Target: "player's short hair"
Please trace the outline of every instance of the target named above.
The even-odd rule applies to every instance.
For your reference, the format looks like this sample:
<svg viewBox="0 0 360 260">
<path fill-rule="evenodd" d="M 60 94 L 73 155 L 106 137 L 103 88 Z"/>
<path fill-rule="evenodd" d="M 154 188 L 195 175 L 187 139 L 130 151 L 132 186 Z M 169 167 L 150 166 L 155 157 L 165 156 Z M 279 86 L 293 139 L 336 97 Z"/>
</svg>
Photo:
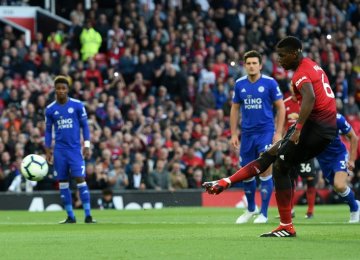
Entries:
<svg viewBox="0 0 360 260">
<path fill-rule="evenodd" d="M 262 56 L 259 52 L 255 50 L 251 50 L 251 51 L 246 52 L 243 57 L 243 60 L 246 62 L 247 59 L 250 58 L 258 58 L 259 60 L 260 65 L 262 62 Z"/>
<path fill-rule="evenodd" d="M 54 85 L 59 84 L 57 83 L 62 83 L 68 85 L 66 86 L 70 86 L 70 82 L 68 77 L 64 75 L 59 75 L 55 77 L 54 81 Z"/>
<path fill-rule="evenodd" d="M 296 37 L 292 36 L 287 36 L 278 42 L 276 46 L 278 48 L 285 48 L 290 51 L 296 51 L 301 52 L 302 50 L 302 44 L 300 40 Z"/>
</svg>

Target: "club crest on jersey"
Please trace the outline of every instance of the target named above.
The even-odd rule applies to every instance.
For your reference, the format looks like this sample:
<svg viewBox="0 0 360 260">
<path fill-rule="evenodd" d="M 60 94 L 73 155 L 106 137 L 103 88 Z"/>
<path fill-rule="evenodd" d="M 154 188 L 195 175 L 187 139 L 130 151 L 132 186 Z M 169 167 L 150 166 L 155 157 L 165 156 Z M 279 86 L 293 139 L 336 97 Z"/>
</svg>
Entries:
<svg viewBox="0 0 360 260">
<path fill-rule="evenodd" d="M 74 110 L 71 106 L 69 109 L 68 107 L 68 113 L 70 113 L 70 114 L 74 112 Z"/>
<path fill-rule="evenodd" d="M 260 86 L 258 89 L 258 91 L 261 93 L 265 91 L 263 90 L 265 90 L 263 86 Z"/>
</svg>

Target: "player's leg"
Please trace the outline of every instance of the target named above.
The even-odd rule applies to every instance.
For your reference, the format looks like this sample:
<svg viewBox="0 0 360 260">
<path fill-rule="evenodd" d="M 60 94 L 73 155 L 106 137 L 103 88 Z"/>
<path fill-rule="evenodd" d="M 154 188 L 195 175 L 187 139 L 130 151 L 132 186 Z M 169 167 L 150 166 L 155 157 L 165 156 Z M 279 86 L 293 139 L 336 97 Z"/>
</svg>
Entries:
<svg viewBox="0 0 360 260">
<path fill-rule="evenodd" d="M 276 190 L 275 197 L 278 205 L 278 209 L 280 216 L 280 220 L 281 224 L 286 225 L 292 224 L 291 212 L 293 204 L 293 181 L 289 173 L 291 168 L 291 165 L 285 163 L 279 159 L 274 162 L 274 170 L 273 174 L 275 185 Z"/>
<path fill-rule="evenodd" d="M 279 147 L 280 141 L 279 141 L 276 146 L 272 146 L 269 150 L 265 152 L 257 159 L 249 163 L 240 169 L 228 178 L 224 178 L 216 181 L 208 182 L 204 182 L 202 186 L 204 187 L 209 194 L 219 194 L 225 190 L 233 184 L 240 182 L 258 175 L 263 172 L 275 161 L 276 157 L 275 152 Z"/>
<path fill-rule="evenodd" d="M 90 194 L 88 186 L 85 180 L 85 163 L 82 156 L 80 151 L 74 149 L 72 154 L 71 159 L 69 157 L 69 163 L 71 170 L 71 177 L 75 179 L 79 193 L 80 200 L 81 200 L 85 216 L 85 223 L 96 223 L 96 221 L 92 219 L 91 213 Z"/>
<path fill-rule="evenodd" d="M 274 183 L 273 185 L 272 171 L 272 167 L 270 166 L 266 171 L 259 176 L 260 182 L 261 206 L 260 214 L 256 218 L 253 223 L 266 223 L 268 219 L 268 208 L 272 194 Z M 273 135 L 273 133 L 267 133 L 269 134 L 265 134 L 256 140 L 257 146 L 259 153 L 260 154 L 261 154 L 267 150 L 267 148 L 271 146 Z"/>
<path fill-rule="evenodd" d="M 307 177 L 306 180 L 307 189 L 306 190 L 306 195 L 308 206 L 308 208 L 305 217 L 306 218 L 308 219 L 313 218 L 314 214 L 314 210 L 316 197 L 316 188 L 315 188 L 317 180 L 315 177 Z"/>
<path fill-rule="evenodd" d="M 73 211 L 71 191 L 69 185 L 69 167 L 68 162 L 66 158 L 66 152 L 62 150 L 56 150 L 55 148 L 54 153 L 54 173 L 56 177 L 59 182 L 59 187 L 61 199 L 63 203 L 65 209 L 67 213 L 67 219 L 64 219 L 66 220 L 60 222 L 60 224 L 76 223 L 76 219 Z"/>
<path fill-rule="evenodd" d="M 258 158 L 250 162 L 240 169 L 235 173 L 229 177 L 216 181 L 203 183 L 203 186 L 209 194 L 218 194 L 227 189 L 231 185 L 258 175 L 262 173 L 267 170 L 270 165 L 276 160 L 277 155 L 279 151 L 288 141 L 288 139 L 295 129 L 294 126 L 287 131 L 287 133 L 283 139 L 279 141 L 274 144 Z"/>
<path fill-rule="evenodd" d="M 343 153 L 338 155 L 333 158 L 321 158 L 323 157 L 318 158 L 318 161 L 322 170 L 324 179 L 333 186 L 335 190 L 344 202 L 348 204 L 350 209 L 350 216 L 349 223 L 358 223 L 360 219 L 360 212 L 359 201 L 356 200 L 354 193 L 348 185 L 347 182 L 348 175 L 346 163 L 347 159 L 347 153 Z"/>
<path fill-rule="evenodd" d="M 273 174 L 275 185 L 275 196 L 277 203 L 280 216 L 280 226 L 271 232 L 261 235 L 263 237 L 291 237 L 296 235 L 296 233 L 292 223 L 291 213 L 293 190 L 292 192 L 291 170 L 293 170 L 295 166 L 314 157 L 324 150 L 331 140 L 321 134 L 321 129 L 315 128 L 318 127 L 310 123 L 304 125 L 298 144 L 296 144 L 290 141 L 282 143 L 278 151 L 278 157 L 274 163 Z"/>
<path fill-rule="evenodd" d="M 300 165 L 300 176 L 302 177 L 303 181 L 306 181 L 306 187 L 307 185 L 306 191 L 306 195 L 308 206 L 308 208 L 305 217 L 306 218 L 308 219 L 313 217 L 316 197 L 316 189 L 315 187 L 317 182 L 317 178 L 315 170 L 314 160 L 313 159 L 301 164 Z"/>
<path fill-rule="evenodd" d="M 335 173 L 334 182 L 334 188 L 336 192 L 337 192 L 344 202 L 348 204 L 350 209 L 350 216 L 349 223 L 358 223 L 360 220 L 360 215 L 359 200 L 358 202 L 355 198 L 354 192 L 351 189 L 347 184 L 348 173 L 344 171 L 339 171 Z"/>
<path fill-rule="evenodd" d="M 290 171 L 290 176 L 292 188 L 292 197 L 293 199 L 291 201 L 291 214 L 292 218 L 295 218 L 295 210 L 294 206 L 295 204 L 295 200 L 294 202 L 296 188 L 299 169 L 301 169 L 300 168 L 299 164 L 298 166 L 294 167 L 296 169 Z M 278 219 L 280 219 L 280 215 L 279 215 L 275 217 Z"/>
<path fill-rule="evenodd" d="M 256 180 L 254 176 L 243 181 L 243 187 L 244 191 L 247 201 L 248 206 L 246 211 L 242 215 L 237 218 L 236 223 L 239 224 L 247 223 L 254 215 L 258 213 L 256 209 L 255 199 L 256 187 Z M 243 135 L 242 137 L 240 149 L 240 166 L 244 166 L 255 159 L 257 156 L 256 151 L 255 140 L 256 140 L 255 136 L 247 135 Z"/>
</svg>

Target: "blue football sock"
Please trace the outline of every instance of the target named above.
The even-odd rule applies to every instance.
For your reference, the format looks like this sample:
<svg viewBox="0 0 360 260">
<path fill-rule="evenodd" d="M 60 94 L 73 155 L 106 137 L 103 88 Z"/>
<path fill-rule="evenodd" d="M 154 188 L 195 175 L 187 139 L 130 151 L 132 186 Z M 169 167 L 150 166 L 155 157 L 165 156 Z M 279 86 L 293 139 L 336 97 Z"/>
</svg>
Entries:
<svg viewBox="0 0 360 260">
<path fill-rule="evenodd" d="M 264 177 L 260 177 L 261 183 L 261 196 L 262 202 L 260 214 L 261 212 L 266 218 L 268 215 L 268 208 L 271 197 L 273 190 L 273 182 L 272 175 Z"/>
<path fill-rule="evenodd" d="M 69 188 L 69 183 L 60 183 L 60 193 L 63 204 L 68 216 L 73 219 L 75 218 L 73 210 L 72 201 L 71 192 Z"/>
<path fill-rule="evenodd" d="M 344 202 L 345 202 L 349 205 L 351 213 L 358 210 L 358 205 L 355 199 L 355 197 L 353 191 L 349 188 L 351 187 L 347 187 L 347 189 L 342 193 L 338 193 Z"/>
<path fill-rule="evenodd" d="M 256 182 L 255 178 L 253 178 L 249 181 L 244 181 L 243 183 L 244 187 L 244 191 L 247 199 L 248 205 L 248 210 L 249 212 L 253 212 L 255 209 L 255 198 L 256 186 Z"/>
<path fill-rule="evenodd" d="M 90 216 L 91 214 L 90 197 L 90 195 L 88 187 L 86 182 L 81 182 L 83 183 L 78 183 L 77 185 L 79 192 L 80 199 L 82 202 L 83 207 L 85 214 L 85 216 Z"/>
</svg>

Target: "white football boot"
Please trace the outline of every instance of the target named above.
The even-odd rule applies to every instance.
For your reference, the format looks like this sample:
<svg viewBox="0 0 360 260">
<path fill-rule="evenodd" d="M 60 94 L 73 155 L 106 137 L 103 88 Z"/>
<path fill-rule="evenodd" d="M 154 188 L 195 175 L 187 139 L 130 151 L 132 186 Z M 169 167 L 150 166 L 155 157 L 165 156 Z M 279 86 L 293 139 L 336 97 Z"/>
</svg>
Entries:
<svg viewBox="0 0 360 260">
<path fill-rule="evenodd" d="M 350 218 L 349 223 L 358 223 L 360 220 L 360 203 L 358 200 L 356 201 L 358 205 L 358 210 L 354 212 L 350 212 Z"/>
<path fill-rule="evenodd" d="M 237 218 L 236 223 L 237 224 L 242 224 L 246 223 L 254 216 L 259 213 L 257 206 L 253 212 L 251 212 L 247 210 L 240 216 Z"/>
<path fill-rule="evenodd" d="M 269 218 L 265 217 L 262 213 L 258 215 L 255 219 L 253 223 L 258 224 L 260 224 L 267 223 L 268 219 Z"/>
</svg>

